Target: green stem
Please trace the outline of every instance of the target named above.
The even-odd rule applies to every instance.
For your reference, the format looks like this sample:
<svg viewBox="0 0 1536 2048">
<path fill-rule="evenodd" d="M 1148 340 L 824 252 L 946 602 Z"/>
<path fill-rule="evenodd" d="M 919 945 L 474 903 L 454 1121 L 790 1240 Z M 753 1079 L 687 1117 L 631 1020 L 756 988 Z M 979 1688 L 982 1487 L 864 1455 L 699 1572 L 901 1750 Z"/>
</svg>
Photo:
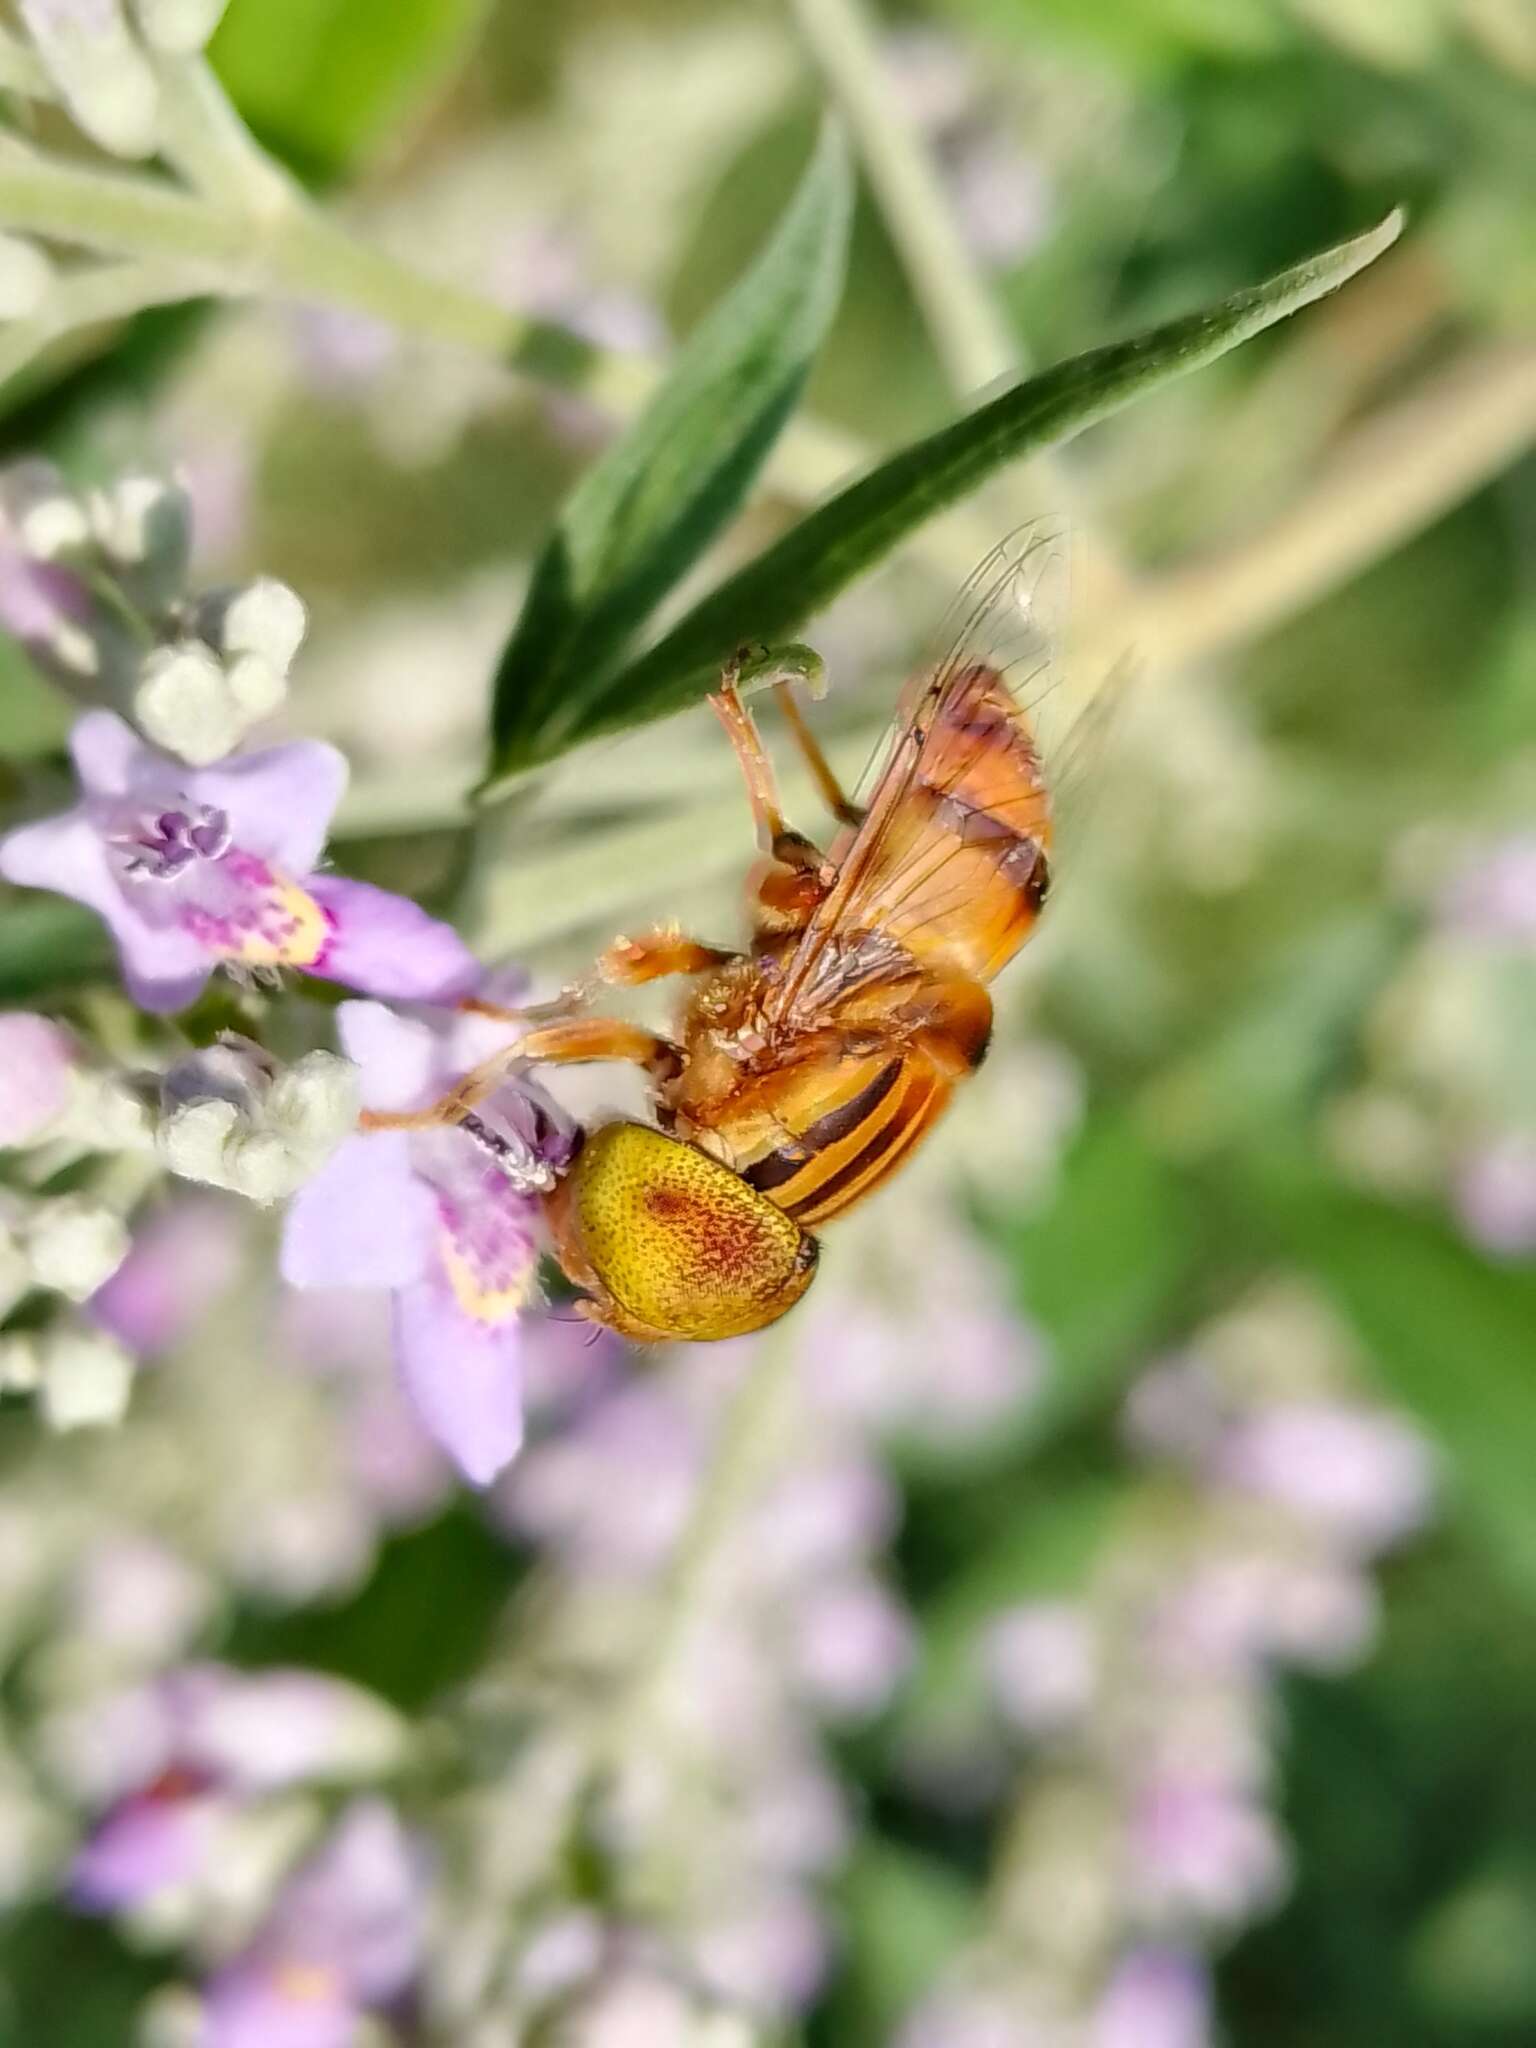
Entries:
<svg viewBox="0 0 1536 2048">
<path fill-rule="evenodd" d="M 893 85 L 885 75 L 874 30 L 858 0 L 790 0 L 806 40 L 849 122 L 887 225 L 896 244 L 924 320 L 952 386 L 961 396 L 1023 369 L 1022 352 L 971 257 L 929 155 L 901 113 Z"/>
</svg>

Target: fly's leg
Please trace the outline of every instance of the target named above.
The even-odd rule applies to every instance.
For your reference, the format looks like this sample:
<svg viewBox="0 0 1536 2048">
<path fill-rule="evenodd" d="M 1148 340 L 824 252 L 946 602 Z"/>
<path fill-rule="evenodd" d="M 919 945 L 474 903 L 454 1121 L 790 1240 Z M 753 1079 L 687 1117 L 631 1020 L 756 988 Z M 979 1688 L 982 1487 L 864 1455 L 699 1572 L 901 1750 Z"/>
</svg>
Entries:
<svg viewBox="0 0 1536 2048">
<path fill-rule="evenodd" d="M 641 1067 L 657 1084 L 674 1078 L 681 1068 L 681 1052 L 670 1040 L 621 1020 L 598 1017 L 569 1018 L 535 1029 L 461 1078 L 442 1098 L 420 1110 L 398 1112 L 363 1110 L 358 1121 L 364 1130 L 422 1130 L 461 1124 L 502 1082 L 513 1067 L 526 1063 L 560 1064 L 596 1061 L 620 1061 Z"/>
<path fill-rule="evenodd" d="M 604 985 L 630 987 L 677 975 L 693 975 L 725 964 L 737 957 L 731 950 L 712 946 L 686 936 L 675 926 L 656 927 L 633 938 L 620 935 L 598 956 L 597 973 Z"/>
<path fill-rule="evenodd" d="M 719 690 L 708 700 L 725 729 L 741 765 L 760 847 L 774 860 L 792 869 L 818 875 L 827 865 L 823 853 L 803 835 L 792 829 L 781 812 L 775 772 L 752 717 L 742 698 L 739 680 L 741 656 L 723 671 Z"/>
<path fill-rule="evenodd" d="M 863 821 L 866 811 L 848 796 L 805 718 L 789 680 L 778 680 L 773 685 L 775 700 L 824 802 L 833 817 L 843 826 L 857 828 Z"/>
<path fill-rule="evenodd" d="M 822 799 L 832 816 L 842 825 L 856 828 L 863 820 L 864 810 L 848 796 L 802 713 L 793 686 L 800 683 L 812 699 L 818 700 L 826 694 L 826 666 L 817 651 L 799 642 L 776 647 L 740 651 L 729 673 L 742 696 L 769 687 Z"/>
</svg>

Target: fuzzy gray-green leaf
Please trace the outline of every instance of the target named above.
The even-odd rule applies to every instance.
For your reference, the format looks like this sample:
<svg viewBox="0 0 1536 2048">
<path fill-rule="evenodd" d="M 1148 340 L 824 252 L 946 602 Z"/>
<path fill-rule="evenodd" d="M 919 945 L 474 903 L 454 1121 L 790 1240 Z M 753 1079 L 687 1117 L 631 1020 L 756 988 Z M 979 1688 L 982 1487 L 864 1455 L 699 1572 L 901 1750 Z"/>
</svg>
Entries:
<svg viewBox="0 0 1536 2048">
<path fill-rule="evenodd" d="M 611 674 L 634 634 L 737 509 L 799 394 L 840 298 L 851 208 L 851 173 L 841 136 L 829 126 L 779 227 L 759 259 L 682 348 L 667 379 L 636 423 L 587 471 L 567 502 L 533 575 L 522 613 L 497 671 L 492 727 L 492 770 L 557 750 L 570 722 L 578 725 L 592 678 Z"/>
</svg>

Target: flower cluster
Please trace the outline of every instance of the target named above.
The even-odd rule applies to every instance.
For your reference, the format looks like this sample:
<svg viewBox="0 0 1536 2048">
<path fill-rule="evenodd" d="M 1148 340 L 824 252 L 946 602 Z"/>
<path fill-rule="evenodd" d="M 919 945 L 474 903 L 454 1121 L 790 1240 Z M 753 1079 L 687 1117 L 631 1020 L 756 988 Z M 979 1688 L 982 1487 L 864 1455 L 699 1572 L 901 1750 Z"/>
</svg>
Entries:
<svg viewBox="0 0 1536 2048">
<path fill-rule="evenodd" d="M 1417 874 L 1426 856 L 1411 844 L 1403 853 L 1410 883 L 1428 900 L 1424 929 L 1376 1000 L 1366 1026 L 1367 1076 L 1332 1108 L 1329 1130 L 1335 1153 L 1350 1174 L 1389 1195 L 1445 1199 L 1466 1237 L 1493 1259 L 1520 1260 L 1536 1255 L 1536 1093 L 1532 1090 L 1527 1019 L 1536 966 L 1536 834 L 1516 830 L 1466 850 L 1453 862 L 1435 850 L 1428 879 Z"/>
<path fill-rule="evenodd" d="M 305 624 L 298 598 L 268 578 L 222 594 L 187 594 L 190 521 L 184 492 L 137 478 L 83 498 L 35 466 L 0 487 L 4 618 L 42 663 L 99 703 L 76 720 L 69 743 L 80 795 L 71 809 L 15 827 L 0 840 L 0 876 L 84 902 L 111 931 L 131 1000 L 148 1015 L 172 1017 L 196 1001 L 218 968 L 251 992 L 297 971 L 418 1009 L 408 1016 L 371 1001 L 341 1006 L 342 1056 L 320 1047 L 285 1062 L 243 1032 L 150 1055 L 152 1071 L 95 1083 L 97 1118 L 83 1115 L 83 1069 L 63 1031 L 40 1017 L 12 1017 L 0 1139 L 33 1145 L 75 1132 L 84 1154 L 146 1147 L 170 1172 L 265 1204 L 297 1194 L 285 1232 L 283 1270 L 294 1286 L 389 1290 L 404 1387 L 428 1429 L 472 1479 L 489 1481 L 521 1441 L 520 1329 L 536 1293 L 537 1199 L 574 1151 L 574 1128 L 531 1083 L 510 1080 L 459 1127 L 417 1133 L 357 1130 L 358 1110 L 422 1109 L 512 1035 L 452 1007 L 472 992 L 496 993 L 457 933 L 406 898 L 327 870 L 324 846 L 347 779 L 343 756 L 317 740 L 244 743 L 279 703 Z M 9 1197 L 0 1221 L 0 1280 L 14 1300 L 30 1287 L 51 1287 L 81 1301 L 104 1285 L 130 1248 L 126 1211 L 75 1193 L 59 1199 Z M 130 1359 L 107 1322 L 5 1343 L 6 1383 L 39 1386 L 57 1422 L 111 1419 L 126 1401 Z M 152 1187 L 153 1167 L 133 1180 L 128 1209 Z M 138 733 L 112 702 L 132 708 Z"/>
<path fill-rule="evenodd" d="M 1377 1613 L 1370 1563 L 1419 1528 L 1430 1510 L 1433 1471 L 1426 1445 L 1406 1423 L 1357 1395 L 1348 1348 L 1310 1295 L 1277 1284 L 1204 1333 L 1184 1354 L 1156 1366 L 1132 1391 L 1125 1420 L 1131 1444 L 1165 1468 L 1143 1505 L 1108 1542 L 1081 1598 L 1031 1601 L 995 1618 L 976 1648 L 1000 1728 L 1035 1750 L 1037 1767 L 1025 1778 L 994 1921 L 985 1939 L 908 2024 L 905 2048 L 1048 2043 L 1051 2048 L 1206 2048 L 1215 2037 L 1204 1947 L 1275 1904 L 1288 1884 L 1287 1846 L 1270 1809 L 1275 1674 L 1287 1664 L 1332 1673 L 1354 1664 L 1369 1650 Z"/>
</svg>

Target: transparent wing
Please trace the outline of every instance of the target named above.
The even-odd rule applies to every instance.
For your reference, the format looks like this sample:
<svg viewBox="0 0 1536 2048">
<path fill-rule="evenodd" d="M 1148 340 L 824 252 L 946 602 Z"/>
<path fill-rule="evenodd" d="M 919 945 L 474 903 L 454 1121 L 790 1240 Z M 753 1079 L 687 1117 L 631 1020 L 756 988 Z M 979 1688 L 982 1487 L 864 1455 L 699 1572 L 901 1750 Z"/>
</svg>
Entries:
<svg viewBox="0 0 1536 2048">
<path fill-rule="evenodd" d="M 1034 521 L 1007 536 L 979 566 L 944 616 L 925 661 L 902 692 L 895 724 L 872 776 L 864 821 L 839 837 L 831 851 L 838 875 L 787 964 L 775 1007 L 785 1023 L 804 1022 L 847 985 L 880 968 L 883 942 L 892 942 L 936 969 L 989 980 L 1029 934 L 1049 886 L 1051 800 L 1048 771 L 1035 729 L 1059 683 L 1068 586 L 1068 537 L 1061 521 Z"/>
</svg>

